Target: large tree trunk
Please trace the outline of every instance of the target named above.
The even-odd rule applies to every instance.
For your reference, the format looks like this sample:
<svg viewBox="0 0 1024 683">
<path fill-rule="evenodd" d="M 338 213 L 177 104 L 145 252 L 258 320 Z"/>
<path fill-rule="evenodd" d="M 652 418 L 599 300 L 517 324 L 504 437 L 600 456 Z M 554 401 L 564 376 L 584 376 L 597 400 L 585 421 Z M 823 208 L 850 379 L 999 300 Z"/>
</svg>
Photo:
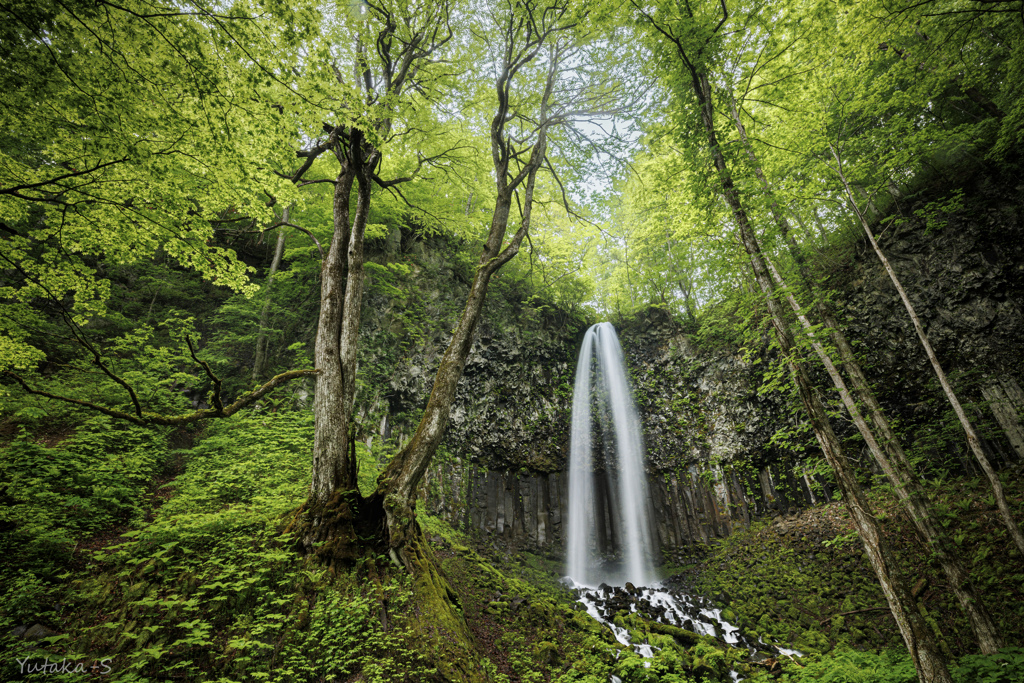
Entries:
<svg viewBox="0 0 1024 683">
<path fill-rule="evenodd" d="M 765 297 L 781 351 L 787 362 L 816 437 L 829 464 L 833 469 L 844 501 L 852 517 L 870 562 L 873 567 L 921 680 L 927 683 L 952 683 L 943 654 L 938 648 L 926 622 L 918 611 L 910 592 L 897 572 L 894 559 L 856 479 L 839 441 L 832 429 L 823 405 L 813 390 L 805 368 L 794 357 L 795 348 L 792 336 L 781 309 L 763 256 L 718 143 L 714 125 L 714 111 L 708 78 L 687 61 L 687 65 L 708 145 L 717 171 L 723 194 L 739 230 L 742 243 L 749 257 L 756 281 Z"/>
<path fill-rule="evenodd" d="M 346 385 L 352 383 L 351 369 L 344 366 L 341 343 L 345 314 L 351 315 L 351 310 L 346 308 L 351 236 L 350 211 L 352 185 L 355 180 L 355 171 L 347 164 L 338 175 L 334 193 L 334 235 L 321 272 L 321 312 L 316 329 L 316 343 L 313 350 L 313 362 L 319 373 L 316 380 L 316 392 L 313 397 L 313 414 L 316 424 L 313 440 L 313 457 L 312 480 L 309 487 L 309 504 L 324 505 L 338 489 L 351 488 L 355 480 L 354 465 L 348 458 L 348 425 L 350 413 L 346 408 L 348 391 Z"/>
<path fill-rule="evenodd" d="M 321 310 L 315 349 L 315 364 L 320 373 L 314 400 L 315 429 L 312 478 L 309 497 L 304 506 L 299 542 L 306 552 L 317 552 L 328 564 L 357 556 L 357 527 L 381 516 L 379 506 L 362 500 L 357 486 L 358 470 L 352 420 L 356 386 L 358 340 L 364 277 L 363 239 L 368 218 L 372 187 L 368 169 L 376 162 L 376 152 L 366 146 L 359 130 L 352 130 L 347 149 L 348 156 L 336 181 L 334 199 L 334 236 L 321 272 Z M 356 205 L 354 213 L 350 211 L 352 186 L 356 186 Z"/>
<path fill-rule="evenodd" d="M 789 303 L 810 337 L 815 351 L 840 394 L 843 403 L 876 460 L 890 480 L 924 544 L 934 552 L 963 610 L 968 616 L 982 653 L 995 654 L 1002 645 L 995 625 L 961 560 L 955 544 L 934 520 L 927 497 L 913 469 L 865 377 L 852 349 L 826 301 L 816 294 L 813 281 L 799 247 L 792 236 L 788 222 L 777 204 L 748 138 L 734 100 L 731 113 L 755 173 L 768 199 L 772 213 L 796 264 L 804 286 L 807 290 L 822 321 L 830 331 L 831 338 L 839 351 L 843 367 L 854 384 L 856 396 L 866 408 L 874 426 L 881 438 L 877 438 L 866 422 L 858 405 L 828 353 L 814 336 L 811 322 L 803 315 L 795 298 L 784 282 L 780 273 L 768 262 L 777 282 L 786 292 Z"/>
<path fill-rule="evenodd" d="M 989 482 L 1002 518 L 1011 538 L 1022 555 L 1024 555 L 1024 536 L 1014 518 L 1005 496 L 1001 482 L 985 453 L 978 435 L 960 403 L 936 355 L 922 324 L 899 279 L 877 242 L 868 222 L 854 200 L 851 187 L 843 171 L 841 158 L 835 149 L 830 144 L 830 149 L 837 163 L 837 173 L 846 193 L 847 198 L 871 245 L 894 285 L 906 309 L 921 343 L 946 396 L 961 424 L 972 452 Z"/>
</svg>

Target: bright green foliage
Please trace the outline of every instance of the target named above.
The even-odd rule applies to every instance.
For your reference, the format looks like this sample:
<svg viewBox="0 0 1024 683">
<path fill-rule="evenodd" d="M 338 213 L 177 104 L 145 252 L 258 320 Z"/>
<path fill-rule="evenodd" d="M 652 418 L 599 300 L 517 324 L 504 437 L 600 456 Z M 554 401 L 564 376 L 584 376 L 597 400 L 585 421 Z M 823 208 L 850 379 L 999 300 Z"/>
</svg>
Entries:
<svg viewBox="0 0 1024 683">
<path fill-rule="evenodd" d="M 15 369 L 37 388 L 130 411 L 130 396 L 68 334 L 90 340 L 113 372 L 135 388 L 146 410 L 178 415 L 208 396 L 212 382 L 186 354 L 185 339 L 195 340 L 231 396 L 249 389 L 252 350 L 261 331 L 272 348 L 269 366 L 278 371 L 306 364 L 317 315 L 321 252 L 334 230 L 330 184 L 337 159 L 326 153 L 305 177 L 316 183 L 301 189 L 291 183 L 296 150 L 323 136 L 324 124 L 360 126 L 384 154 L 377 172 L 383 180 L 423 171 L 394 194 L 375 188 L 368 223 L 367 312 L 382 319 L 361 341 L 357 402 L 375 407 L 356 419 L 361 490 L 367 494 L 394 444 L 375 438 L 395 370 L 446 334 L 462 303 L 450 290 L 422 297 L 423 282 L 442 273 L 450 284 L 470 281 L 494 200 L 487 141 L 493 39 L 484 28 L 487 13 L 456 8 L 451 50 L 424 65 L 403 100 L 370 100 L 351 69 L 377 41 L 358 6 L 244 1 L 199 5 L 20 1 L 0 8 L 0 371 Z M 299 558 L 283 530 L 307 493 L 313 419 L 279 396 L 229 424 L 208 424 L 198 445 L 171 450 L 165 431 L 142 430 L 12 391 L 0 396 L 9 441 L 0 460 L 0 635 L 8 678 L 16 655 L 35 647 L 9 636 L 10 627 L 42 621 L 61 631 L 48 653 L 111 654 L 119 680 L 385 680 L 431 676 L 436 659 L 413 628 L 416 587 L 374 555 L 332 576 Z M 1016 13 L 983 11 L 960 0 L 921 3 L 792 1 L 729 3 L 725 27 L 715 34 L 721 2 L 670 3 L 653 0 L 636 4 L 683 35 L 710 80 L 720 143 L 767 253 L 792 272 L 769 207 L 779 205 L 805 255 L 825 248 L 819 271 L 846 258 L 853 242 L 832 150 L 840 154 L 858 204 L 875 220 L 934 178 L 955 177 L 987 155 L 1011 163 L 1024 135 L 1022 26 Z M 668 310 L 700 342 L 764 350 L 764 301 L 753 289 L 712 169 L 687 79 L 672 46 L 635 12 L 629 20 L 608 3 L 592 4 L 580 32 L 607 37 L 583 46 L 563 96 L 594 75 L 608 74 L 603 87 L 647 97 L 643 125 L 617 120 L 622 135 L 553 131 L 550 154 L 560 177 L 539 180 L 530 247 L 492 282 L 492 328 L 515 335 L 511 319 L 579 327 L 596 312 L 626 316 L 654 305 Z M 662 649 L 649 667 L 567 603 L 548 560 L 530 557 L 495 568 L 442 523 L 422 516 L 466 618 L 502 652 L 481 664 L 495 681 L 690 681 L 697 665 L 720 679 L 736 656 L 704 641 L 688 650 L 625 614 L 621 622 Z M 780 542 L 755 550 L 740 535 L 718 548 L 711 562 L 735 561 L 743 576 L 708 576 L 708 588 L 729 590 L 738 621 L 757 634 L 825 654 L 784 674 L 788 681 L 906 681 L 906 659 L 846 649 L 842 642 L 879 649 L 897 643 L 883 610 L 836 616 L 822 625 L 821 614 L 877 608 L 882 601 L 845 526 L 801 554 Z M 953 535 L 969 554 L 979 585 L 1013 604 L 1022 581 L 989 521 L 969 517 Z M 272 290 L 257 291 L 255 234 L 277 220 L 286 205 L 295 224 Z M 1011 649 L 998 656 L 962 658 L 961 681 L 1020 681 L 1022 652 Z M 954 436 L 940 421 L 915 434 L 913 457 L 946 450 Z M 734 99 L 772 192 L 765 192 L 727 114 Z M 793 419 L 773 444 L 800 453 L 810 435 Z M 939 505 L 939 522 L 952 528 L 973 510 L 972 501 Z M 600 166 L 628 153 L 631 167 L 605 188 L 581 187 L 616 173 Z M 792 390 L 774 365 L 765 369 L 763 390 Z M 945 634 L 962 632 L 958 616 L 930 616 Z M 937 226 L 954 201 L 925 206 L 926 219 Z M 569 220 L 559 206 L 564 190 L 581 219 Z M 1000 626 L 1019 633 L 1020 616 L 1010 609 Z M 516 93 L 526 105 L 540 98 L 536 86 Z M 186 447 L 196 434 L 178 430 L 173 442 Z M 415 422 L 415 415 L 391 415 L 392 423 Z M 695 432 L 704 440 L 708 427 L 699 417 Z M 426 5 L 398 3 L 413 15 Z M 541 83 L 540 67 L 525 80 Z"/>
<path fill-rule="evenodd" d="M 741 201 L 759 233 L 762 249 L 785 269 L 789 259 L 778 239 L 775 214 L 785 218 L 804 253 L 847 239 L 851 213 L 838 178 L 837 151 L 859 206 L 876 220 L 898 199 L 904 200 L 933 180 L 949 179 L 970 168 L 996 144 L 994 152 L 1005 156 L 1020 133 L 1020 45 L 1024 27 L 1015 15 L 949 0 L 920 3 L 862 2 L 856 3 L 747 1 L 674 3 L 633 1 L 637 32 L 649 52 L 643 63 L 657 83 L 630 181 L 620 185 L 618 206 L 606 229 L 616 239 L 602 256 L 609 261 L 596 267 L 604 310 L 622 313 L 660 304 L 684 320 L 730 297 L 749 281 L 749 265 L 735 241 L 693 91 L 693 74 L 708 76 L 716 135 Z M 731 118 L 734 102 L 758 162 L 753 164 Z M 771 190 L 767 192 L 754 172 L 761 168 Z"/>
<path fill-rule="evenodd" d="M 291 51 L 277 48 L 293 45 L 312 29 L 313 13 L 294 13 L 278 5 L 273 12 L 242 2 L 213 11 L 169 12 L 144 2 L 102 6 L 32 2 L 5 7 L 3 16 L 5 54 L 0 86 L 4 134 L 0 144 L 0 203 L 5 223 L 4 267 L 16 273 L 0 294 L 12 302 L 48 301 L 80 326 L 104 312 L 110 286 L 95 263 L 98 257 L 111 266 L 149 259 L 159 249 L 184 266 L 223 286 L 247 288 L 246 266 L 213 241 L 215 223 L 231 214 L 269 219 L 265 193 L 286 194 L 287 188 L 271 169 L 289 159 L 296 134 L 291 122 L 269 106 L 289 89 L 279 79 Z M 17 332 L 5 335 L 3 363 L 23 366 L 32 355 Z"/>
<path fill-rule="evenodd" d="M 804 658 L 799 665 L 791 664 L 785 667 L 785 672 L 778 680 L 784 683 L 917 683 L 917 676 L 913 663 L 904 651 L 886 650 L 878 654 L 871 652 L 862 652 L 844 647 L 826 655 Z M 961 658 L 959 664 L 951 672 L 956 683 L 1015 683 L 1024 680 L 1024 649 L 1017 647 L 1008 647 L 994 655 L 969 655 Z"/>
<path fill-rule="evenodd" d="M 204 439 L 189 453 L 188 471 L 174 482 L 176 496 L 161 508 L 162 516 L 216 514 L 230 506 L 253 510 L 268 518 L 282 514 L 302 501 L 308 481 L 308 457 L 311 447 L 313 420 L 310 412 L 283 412 L 246 415 L 231 422 L 212 422 Z"/>
<path fill-rule="evenodd" d="M 1018 647 L 1005 647 L 998 653 L 994 655 L 970 655 L 963 657 L 960 661 L 960 665 L 954 673 L 957 683 L 1019 683 L 1024 680 L 1024 648 Z"/>
<path fill-rule="evenodd" d="M 878 654 L 842 648 L 828 655 L 813 657 L 803 661 L 799 665 L 789 665 L 780 680 L 789 683 L 916 683 L 917 675 L 913 663 L 905 653 L 889 650 Z"/>
<path fill-rule="evenodd" d="M 160 471 L 168 457 L 164 434 L 122 423 L 103 416 L 91 416 L 72 436 L 54 447 L 47 447 L 34 441 L 23 431 L 6 447 L 0 465 L 4 505 L 0 509 L 0 523 L 11 528 L 0 537 L 4 582 L 10 580 L 19 569 L 30 569 L 49 579 L 61 568 L 78 539 L 118 524 L 133 522 L 144 508 L 144 498 L 151 481 Z"/>
<path fill-rule="evenodd" d="M 60 567 L 52 552 L 68 553 L 71 545 L 133 512 L 144 512 L 142 497 L 154 475 L 163 435 L 98 418 L 61 444 L 61 458 L 48 457 L 47 450 L 20 437 L 7 450 L 13 456 L 6 472 L 33 498 L 5 510 L 36 523 L 3 538 L 19 546 L 4 548 L 4 558 L 19 558 L 6 577 L 2 623 L 5 634 L 13 625 L 42 619 L 68 633 L 59 643 L 61 657 L 100 651 L 112 658 L 111 681 L 153 680 L 172 675 L 205 681 L 212 670 L 225 680 L 305 681 L 322 677 L 346 676 L 362 671 L 368 681 L 393 681 L 405 671 L 428 675 L 431 668 L 418 651 L 402 616 L 413 608 L 408 578 L 386 576 L 374 587 L 363 583 L 359 569 L 331 580 L 324 569 L 301 560 L 281 533 L 282 516 L 303 500 L 308 483 L 307 461 L 312 439 L 312 419 L 309 413 L 264 413 L 245 416 L 231 424 L 217 421 L 197 447 L 173 455 L 186 458 L 186 470 L 160 492 L 173 494 L 148 523 L 136 517 L 137 529 L 123 532 L 118 543 L 98 552 L 79 552 L 77 562 L 88 564 L 72 583 L 57 587 L 31 573 L 24 549 L 37 549 L 39 566 Z M 23 657 L 32 649 L 26 644 L 6 638 L 4 652 Z M 387 603 L 392 625 L 385 630 L 379 618 L 379 605 Z M 26 476 L 33 468 L 48 476 L 33 481 Z M 58 465 L 76 469 L 65 476 L 51 470 Z M 5 656 L 5 678 L 14 659 Z M 66 603 L 60 612 L 52 611 L 55 601 Z M 60 525 L 74 507 L 79 513 Z"/>
</svg>

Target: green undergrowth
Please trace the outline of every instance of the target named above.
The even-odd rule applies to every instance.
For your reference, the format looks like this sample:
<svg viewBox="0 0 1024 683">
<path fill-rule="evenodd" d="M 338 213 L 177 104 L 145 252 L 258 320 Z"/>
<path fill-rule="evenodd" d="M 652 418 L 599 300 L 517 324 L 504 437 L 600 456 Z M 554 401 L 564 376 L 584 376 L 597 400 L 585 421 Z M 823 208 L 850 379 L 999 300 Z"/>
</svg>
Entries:
<svg viewBox="0 0 1024 683">
<path fill-rule="evenodd" d="M 108 440 L 100 445 L 95 430 L 81 428 L 57 450 L 18 436 L 7 449 L 4 468 L 20 474 L 29 494 L 3 510 L 31 522 L 4 530 L 6 547 L 33 540 L 40 553 L 4 553 L 5 568 L 13 580 L 0 607 L 0 680 L 45 678 L 47 673 L 25 674 L 25 664 L 62 661 L 87 667 L 100 662 L 105 681 L 293 681 L 344 680 L 356 674 L 366 681 L 436 680 L 436 664 L 414 627 L 420 610 L 413 581 L 384 557 L 366 556 L 350 567 L 332 572 L 297 555 L 291 538 L 280 533 L 307 492 L 313 421 L 308 413 L 253 414 L 210 425 L 198 445 L 173 455 L 184 460 L 184 471 L 171 482 L 160 483 L 161 463 L 172 457 L 159 432 L 142 432 L 147 441 L 130 429 L 106 429 Z M 11 629 L 37 624 L 48 629 L 49 636 L 35 641 L 20 638 Z M 75 488 L 44 467 L 49 463 L 77 473 Z M 79 516 L 66 514 L 69 501 L 82 507 Z M 98 484 L 116 476 L 114 494 Z M 27 477 L 33 468 L 41 469 L 33 480 Z M 156 485 L 161 496 L 147 496 Z"/>
<path fill-rule="evenodd" d="M 609 629 L 591 619 L 558 580 L 561 567 L 553 557 L 499 551 L 420 511 L 419 571 L 411 577 L 385 554 L 366 553 L 352 565 L 329 570 L 296 554 L 294 539 L 282 533 L 307 493 L 313 417 L 307 412 L 256 412 L 209 424 L 193 444 L 178 434 L 134 428 L 93 417 L 63 431 L 60 439 L 34 439 L 29 432 L 12 432 L 1 462 L 5 482 L 1 534 L 4 597 L 0 607 L 0 679 L 40 680 L 53 674 L 24 672 L 23 662 L 101 663 L 107 681 L 460 681 L 508 683 L 606 683 L 613 674 L 627 683 L 728 682 L 731 668 L 752 679 L 772 677 L 787 681 L 901 681 L 909 664 L 842 509 L 830 505 L 741 531 L 709 551 L 699 587 L 725 604 L 725 618 L 768 640 L 785 641 L 809 653 L 803 660 L 753 658 L 712 638 L 649 622 L 624 610 L 613 618 L 632 638 L 657 648 L 649 661 L 616 642 Z M 1010 551 L 983 490 L 971 482 L 957 482 L 958 499 L 940 502 L 939 511 L 972 561 L 977 581 L 998 603 L 997 619 L 1009 642 L 1021 642 L 1024 599 L 1019 559 Z M 970 655 L 961 617 L 951 608 L 940 578 L 912 537 L 884 491 L 875 491 L 875 503 L 889 512 L 884 528 L 913 579 L 924 579 L 920 603 L 958 661 L 957 682 L 1018 683 L 1024 652 L 1010 649 L 993 658 Z M 380 455 L 359 448 L 361 487 L 370 488 Z M 46 628 L 40 640 L 25 640 L 15 628 L 38 625 Z M 1021 506 L 1020 486 L 1009 487 L 1012 505 Z"/>
<path fill-rule="evenodd" d="M 82 543 L 112 528 L 125 528 L 140 521 L 148 508 L 151 483 L 165 474 L 175 460 L 167 445 L 167 430 L 147 430 L 101 416 L 93 416 L 73 429 L 57 429 L 45 442 L 36 441 L 24 427 L 18 428 L 0 456 L 0 634 L 20 623 L 57 618 L 60 576 L 72 567 L 74 552 Z"/>
<path fill-rule="evenodd" d="M 614 674 L 627 683 L 695 683 L 700 680 L 727 681 L 729 667 L 740 666 L 747 653 L 725 648 L 721 642 L 677 629 L 655 626 L 634 614 L 622 613 L 615 619 L 630 631 L 635 643 L 648 642 L 657 648 L 654 659 L 644 659 L 615 640 L 610 630 L 588 616 L 575 601 L 571 593 L 557 583 L 557 567 L 547 559 L 531 555 L 508 554 L 493 562 L 469 546 L 470 539 L 433 517 L 421 522 L 431 538 L 442 567 L 458 595 L 458 602 L 483 656 L 490 680 L 500 683 L 525 682 L 606 683 Z"/>
<path fill-rule="evenodd" d="M 189 449 L 170 450 L 165 435 L 99 423 L 77 426 L 74 437 L 52 447 L 23 435 L 12 439 L 4 465 L 35 497 L 25 495 L 6 508 L 13 518 L 33 521 L 4 529 L 4 543 L 51 541 L 46 554 L 10 553 L 3 561 L 12 581 L 0 610 L 0 679 L 44 680 L 51 672 L 32 671 L 46 661 L 89 671 L 94 664 L 109 681 L 385 681 L 606 682 L 613 673 L 628 683 L 644 681 L 695 682 L 695 673 L 723 681 L 729 657 L 714 641 L 681 641 L 634 616 L 622 615 L 635 638 L 661 647 L 650 668 L 575 604 L 570 593 L 558 583 L 558 566 L 548 557 L 512 554 L 491 561 L 470 548 L 470 540 L 437 519 L 419 514 L 425 544 L 415 553 L 421 569 L 412 577 L 383 554 L 369 552 L 350 566 L 329 570 L 296 554 L 294 539 L 282 533 L 307 492 L 312 418 L 305 412 L 252 412 L 229 421 L 211 423 Z M 39 625 L 47 629 L 40 640 L 23 639 L 15 628 Z M 361 449 L 361 470 L 371 479 L 377 464 Z M 76 516 L 65 513 L 70 501 L 83 511 Z M 97 483 L 116 484 L 112 493 Z M 45 469 L 55 461 L 65 470 Z"/>
<path fill-rule="evenodd" d="M 814 654 L 795 660 L 781 660 L 781 673 L 775 678 L 782 683 L 917 683 L 918 678 L 909 654 L 905 650 L 889 649 L 881 652 L 859 651 L 842 644 L 827 654 Z M 1024 648 L 1010 646 L 995 655 L 966 655 L 953 665 L 950 672 L 955 683 L 1024 683 Z"/>
<path fill-rule="evenodd" d="M 755 523 L 750 529 L 739 529 L 712 548 L 698 576 L 698 588 L 724 605 L 723 618 L 768 641 L 783 642 L 810 655 L 805 667 L 787 667 L 786 680 L 854 682 L 917 680 L 883 595 L 844 507 L 837 502 L 789 516 Z M 1024 642 L 1024 569 L 983 482 L 964 479 L 933 485 L 931 492 L 936 517 L 955 541 L 1008 647 Z M 1019 661 L 1022 651 L 1012 647 L 993 657 L 979 656 L 968 624 L 947 584 L 941 569 L 918 540 L 890 489 L 877 486 L 869 495 L 906 582 L 914 588 L 917 604 L 951 661 L 958 662 L 956 674 L 961 681 L 1017 681 L 1024 673 L 1010 663 Z M 1020 483 L 1007 481 L 1007 493 L 1020 518 L 1024 512 L 1024 499 Z"/>
</svg>

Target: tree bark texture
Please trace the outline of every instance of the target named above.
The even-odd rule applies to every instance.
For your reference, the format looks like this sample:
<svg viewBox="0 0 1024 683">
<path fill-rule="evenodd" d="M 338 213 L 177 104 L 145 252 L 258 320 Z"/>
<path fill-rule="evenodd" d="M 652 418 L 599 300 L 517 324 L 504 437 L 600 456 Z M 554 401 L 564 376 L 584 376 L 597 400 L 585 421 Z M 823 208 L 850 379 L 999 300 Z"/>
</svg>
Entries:
<svg viewBox="0 0 1024 683">
<path fill-rule="evenodd" d="M 363 107 L 379 112 L 354 124 L 324 125 L 328 138 L 297 154 L 307 160 L 290 179 L 297 184 L 316 158 L 330 151 L 341 165 L 335 181 L 332 243 L 321 268 L 321 306 L 314 357 L 320 374 L 314 401 L 315 429 L 312 478 L 308 505 L 312 508 L 325 506 L 339 494 L 358 498 L 357 463 L 352 445 L 352 414 L 356 390 L 359 331 L 364 280 L 364 235 L 369 214 L 373 184 L 385 189 L 414 179 L 425 160 L 421 156 L 417 168 L 408 176 L 384 181 L 376 175 L 381 161 L 381 142 L 390 140 L 400 102 L 422 67 L 433 63 L 433 53 L 452 39 L 449 3 L 441 0 L 414 12 L 410 8 L 368 5 L 363 8 L 378 31 L 370 49 L 357 38 L 354 83 L 358 92 L 356 107 L 344 103 L 343 108 L 358 110 Z M 338 69 L 335 74 L 343 86 L 348 76 Z M 351 199 L 353 187 L 356 191 L 356 205 L 353 213 Z M 398 11 L 410 10 L 410 14 L 400 15 Z"/>
<path fill-rule="evenodd" d="M 324 505 L 336 489 L 347 487 L 350 481 L 354 481 L 346 455 L 350 414 L 345 409 L 345 372 L 340 351 L 340 344 L 348 267 L 348 252 L 351 232 L 350 217 L 351 190 L 355 180 L 355 171 L 345 164 L 336 180 L 333 202 L 334 231 L 330 247 L 321 269 L 321 291 L 320 314 L 314 351 L 314 363 L 319 372 L 313 407 L 316 424 L 314 443 L 310 502 Z"/>
</svg>

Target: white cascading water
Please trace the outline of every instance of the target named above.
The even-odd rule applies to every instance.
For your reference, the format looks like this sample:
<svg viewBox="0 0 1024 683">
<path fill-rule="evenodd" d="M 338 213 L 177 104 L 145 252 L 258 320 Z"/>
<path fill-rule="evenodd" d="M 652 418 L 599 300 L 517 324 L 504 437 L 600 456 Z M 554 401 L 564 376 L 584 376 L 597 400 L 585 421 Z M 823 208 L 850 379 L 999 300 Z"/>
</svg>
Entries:
<svg viewBox="0 0 1024 683">
<path fill-rule="evenodd" d="M 592 617 L 609 628 L 617 640 L 646 658 L 653 658 L 656 648 L 648 642 L 632 642 L 628 630 L 613 623 L 614 616 L 627 606 L 630 612 L 643 612 L 647 617 L 700 634 L 720 638 L 726 645 L 746 647 L 752 654 L 762 649 L 793 656 L 801 653 L 745 637 L 736 627 L 723 620 L 721 611 L 705 599 L 688 595 L 655 582 L 643 445 L 639 420 L 626 377 L 623 353 L 613 326 L 607 322 L 592 326 L 585 334 L 577 366 L 573 398 L 570 449 L 567 567 L 566 584 L 577 591 L 577 597 Z M 596 403 L 601 419 L 610 416 L 614 435 L 614 459 L 604 459 L 609 481 L 618 481 L 617 491 L 609 491 L 610 512 L 625 562 L 618 573 L 606 568 L 597 556 L 598 516 L 606 513 L 599 508 L 593 473 L 595 420 L 592 415 Z M 729 672 L 733 681 L 741 679 L 737 670 Z M 612 675 L 609 683 L 622 683 L 617 676 Z M 600 430 L 607 434 L 606 424 Z"/>
<path fill-rule="evenodd" d="M 627 380 L 623 355 L 614 327 L 606 322 L 593 325 L 585 335 L 577 367 L 573 399 L 570 450 L 567 573 L 577 584 L 594 585 L 601 581 L 646 585 L 654 578 L 652 566 L 652 548 L 648 510 L 647 484 L 644 469 L 644 451 L 639 419 Z M 615 464 L 618 489 L 613 512 L 625 557 L 620 577 L 601 575 L 595 556 L 595 516 L 604 512 L 596 509 L 592 471 L 593 379 L 597 379 L 596 396 L 602 415 L 610 415 L 615 439 Z"/>
</svg>

